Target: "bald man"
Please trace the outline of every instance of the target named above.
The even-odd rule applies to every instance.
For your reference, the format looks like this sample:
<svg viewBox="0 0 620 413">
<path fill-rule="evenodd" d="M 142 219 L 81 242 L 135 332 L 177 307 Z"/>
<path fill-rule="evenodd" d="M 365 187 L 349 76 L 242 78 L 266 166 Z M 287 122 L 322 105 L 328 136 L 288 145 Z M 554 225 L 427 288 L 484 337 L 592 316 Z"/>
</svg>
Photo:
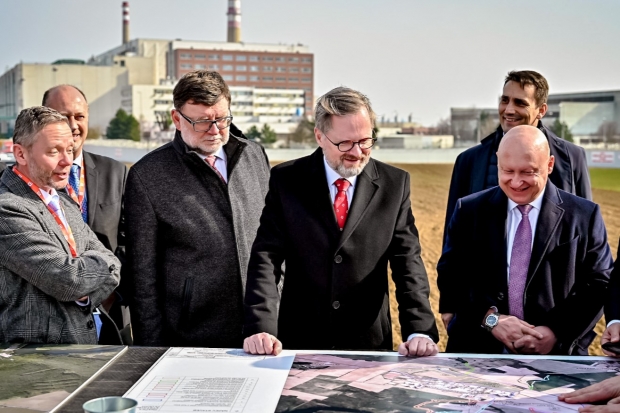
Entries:
<svg viewBox="0 0 620 413">
<path fill-rule="evenodd" d="M 536 127 L 525 125 L 512 128 L 503 138 L 498 149 L 498 186 L 458 199 L 453 217 L 448 224 L 445 246 L 437 268 L 440 293 L 440 313 L 456 313 L 449 326 L 447 352 L 496 354 L 503 353 L 584 355 L 595 336 L 593 328 L 601 316 L 603 303 L 613 263 L 599 206 L 592 202 L 558 189 L 548 178 L 555 165 L 546 137 Z"/>
<path fill-rule="evenodd" d="M 73 200 L 79 204 L 83 219 L 106 248 L 114 253 L 123 264 L 125 246 L 123 208 L 125 185 L 128 171 L 125 165 L 111 158 L 83 151 L 83 146 L 88 134 L 89 107 L 84 93 L 73 85 L 60 85 L 47 90 L 43 96 L 42 105 L 56 110 L 66 117 L 71 128 L 74 143 L 73 150 L 74 157 L 69 181 L 68 190 L 73 189 Z M 122 283 L 117 292 L 104 301 L 102 311 L 108 311 L 115 325 L 107 323 L 98 326 L 99 344 L 117 344 L 121 341 L 125 344 L 131 344 L 130 321 L 127 305 L 127 294 L 123 292 L 124 285 Z"/>
</svg>

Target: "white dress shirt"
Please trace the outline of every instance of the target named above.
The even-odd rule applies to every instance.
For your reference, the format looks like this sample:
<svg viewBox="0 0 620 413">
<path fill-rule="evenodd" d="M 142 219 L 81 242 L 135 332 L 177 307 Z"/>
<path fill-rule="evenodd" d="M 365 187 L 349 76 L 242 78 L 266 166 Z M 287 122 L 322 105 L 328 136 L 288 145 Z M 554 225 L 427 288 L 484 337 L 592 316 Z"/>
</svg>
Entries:
<svg viewBox="0 0 620 413">
<path fill-rule="evenodd" d="M 331 168 L 324 157 L 324 164 L 327 180 L 328 185 L 330 192 L 332 203 L 332 205 L 335 201 L 336 196 L 338 191 L 334 183 L 339 179 L 343 179 L 335 170 Z M 351 206 L 355 189 L 356 182 L 357 180 L 357 176 L 352 176 L 354 177 L 345 178 L 350 184 L 350 185 L 346 192 L 349 208 Z"/>
<path fill-rule="evenodd" d="M 215 166 L 225 182 L 228 183 L 227 168 L 227 157 L 223 147 L 220 147 L 213 155 L 216 157 Z M 206 162 L 207 156 L 203 154 L 197 154 Z"/>
<path fill-rule="evenodd" d="M 521 222 L 522 216 L 521 212 L 517 208 L 518 204 L 508 198 L 508 213 L 506 221 L 507 247 L 507 270 L 508 278 L 509 280 L 510 264 L 512 251 L 514 240 L 519 223 Z M 536 227 L 542 204 L 544 194 L 546 189 L 543 190 L 536 199 L 529 204 L 533 207 L 528 214 L 530 224 L 532 231 L 532 238 L 530 248 L 532 248 L 536 231 Z"/>
<path fill-rule="evenodd" d="M 338 174 L 335 170 L 331 168 L 324 157 L 324 163 L 328 186 L 330 191 L 331 199 L 333 205 L 338 191 L 334 183 L 339 179 L 345 179 L 349 181 L 350 185 L 346 192 L 349 209 L 351 207 L 356 184 L 358 176 L 348 177 L 350 178 L 344 178 Z M 424 334 L 417 333 L 413 333 L 408 337 L 407 342 L 416 337 L 423 337 L 433 341 L 428 335 Z"/>
</svg>

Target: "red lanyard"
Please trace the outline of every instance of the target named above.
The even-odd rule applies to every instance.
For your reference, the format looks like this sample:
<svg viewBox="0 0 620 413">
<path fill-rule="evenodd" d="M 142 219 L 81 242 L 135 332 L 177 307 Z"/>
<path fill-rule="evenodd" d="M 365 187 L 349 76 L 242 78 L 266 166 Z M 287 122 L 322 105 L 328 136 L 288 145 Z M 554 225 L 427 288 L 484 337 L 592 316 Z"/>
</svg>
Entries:
<svg viewBox="0 0 620 413">
<path fill-rule="evenodd" d="M 76 243 L 71 229 L 68 225 L 65 228 L 65 225 L 57 213 L 48 205 L 46 205 L 48 209 L 61 229 L 62 233 L 68 244 L 72 255 L 74 258 L 78 256 L 77 251 Z M 27 177 L 18 171 L 14 165 L 13 172 L 17 175 L 38 195 L 41 200 L 45 203 L 45 199 L 41 193 L 39 187 Z M 60 209 L 62 207 L 59 205 Z"/>
<path fill-rule="evenodd" d="M 83 213 L 83 203 L 85 192 L 85 177 L 84 170 L 83 157 L 80 167 L 79 187 L 78 188 L 79 192 L 77 195 L 71 185 L 67 185 L 66 189 L 71 198 L 80 206 L 80 209 Z"/>
</svg>

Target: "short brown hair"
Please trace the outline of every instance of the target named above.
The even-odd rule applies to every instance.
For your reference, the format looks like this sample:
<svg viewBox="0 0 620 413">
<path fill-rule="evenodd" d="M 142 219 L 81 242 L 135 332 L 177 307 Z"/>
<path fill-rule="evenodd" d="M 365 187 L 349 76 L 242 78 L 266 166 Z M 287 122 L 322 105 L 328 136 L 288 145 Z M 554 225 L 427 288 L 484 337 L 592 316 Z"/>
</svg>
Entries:
<svg viewBox="0 0 620 413">
<path fill-rule="evenodd" d="M 230 107 L 231 97 L 229 89 L 222 77 L 218 72 L 205 70 L 197 70 L 185 74 L 178 82 L 173 91 L 173 101 L 176 109 L 181 109 L 188 101 L 209 106 L 214 106 L 223 96 L 228 102 Z"/>
<path fill-rule="evenodd" d="M 51 93 L 57 89 L 61 87 L 70 87 L 74 89 L 80 93 L 84 99 L 84 102 L 88 103 L 87 99 L 85 95 L 82 90 L 81 90 L 77 87 L 73 85 L 65 84 L 61 84 L 63 85 L 58 85 L 51 88 L 45 91 L 42 100 L 42 106 L 47 106 L 47 100 L 48 100 Z"/>
<path fill-rule="evenodd" d="M 328 132 L 331 128 L 331 120 L 332 116 L 342 116 L 356 113 L 364 107 L 368 112 L 372 126 L 375 127 L 376 115 L 371 106 L 369 99 L 362 93 L 346 87 L 341 86 L 331 90 L 318 99 L 315 108 L 315 127 L 323 132 Z"/>
<path fill-rule="evenodd" d="M 539 107 L 543 104 L 547 103 L 547 100 L 549 92 L 549 88 L 547 80 L 542 75 L 537 72 L 529 70 L 522 71 L 513 71 L 509 72 L 505 79 L 505 86 L 510 80 L 520 84 L 521 88 L 525 88 L 525 85 L 533 85 L 535 88 L 535 98 L 537 106 Z"/>
<path fill-rule="evenodd" d="M 30 148 L 34 144 L 36 135 L 44 128 L 50 124 L 63 123 L 68 124 L 67 118 L 55 110 L 44 106 L 35 106 L 21 111 L 15 122 L 13 137 L 13 143 L 18 144 L 26 148 Z"/>
</svg>

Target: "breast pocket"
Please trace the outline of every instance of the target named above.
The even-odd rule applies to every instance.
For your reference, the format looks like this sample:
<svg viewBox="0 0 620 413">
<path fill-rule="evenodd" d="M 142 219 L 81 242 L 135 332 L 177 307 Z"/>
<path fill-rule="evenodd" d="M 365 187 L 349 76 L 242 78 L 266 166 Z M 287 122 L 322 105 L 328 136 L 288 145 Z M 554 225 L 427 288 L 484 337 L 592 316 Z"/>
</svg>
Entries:
<svg viewBox="0 0 620 413">
<path fill-rule="evenodd" d="M 580 236 L 577 236 L 569 241 L 557 245 L 553 250 L 549 251 L 547 260 L 549 263 L 551 268 L 552 277 L 559 285 L 564 284 L 568 286 L 573 284 L 576 270 L 577 253 L 578 251 Z"/>
</svg>

